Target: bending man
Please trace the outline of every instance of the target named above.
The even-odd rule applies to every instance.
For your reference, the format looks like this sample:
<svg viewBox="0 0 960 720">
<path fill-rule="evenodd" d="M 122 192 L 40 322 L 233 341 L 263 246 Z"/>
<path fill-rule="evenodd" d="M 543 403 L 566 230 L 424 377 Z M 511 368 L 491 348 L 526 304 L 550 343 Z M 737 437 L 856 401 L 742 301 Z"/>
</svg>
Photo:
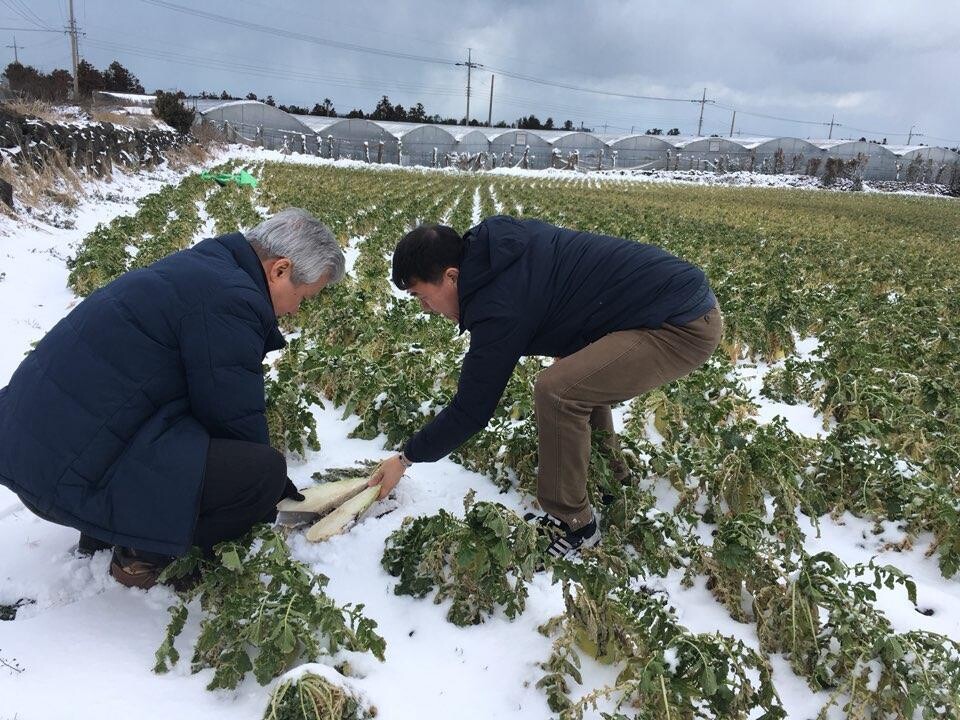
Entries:
<svg viewBox="0 0 960 720">
<path fill-rule="evenodd" d="M 372 483 L 382 480 L 382 496 L 389 492 L 412 463 L 439 460 L 487 425 L 519 359 L 528 354 L 559 358 L 540 373 L 534 387 L 539 446 L 538 501 L 546 513 L 539 521 L 552 529 L 551 555 L 564 556 L 599 541 L 596 519 L 586 493 L 592 428 L 614 433 L 610 405 L 625 401 L 690 373 L 706 361 L 721 341 L 722 321 L 715 297 L 702 270 L 652 245 L 556 227 L 540 221 L 491 217 L 462 236 L 444 225 L 418 227 L 400 240 L 393 257 L 393 283 L 418 299 L 425 310 L 441 314 L 470 334 L 470 347 L 462 366 L 457 393 L 449 405 L 406 443 L 402 453 L 384 462 Z"/>
</svg>

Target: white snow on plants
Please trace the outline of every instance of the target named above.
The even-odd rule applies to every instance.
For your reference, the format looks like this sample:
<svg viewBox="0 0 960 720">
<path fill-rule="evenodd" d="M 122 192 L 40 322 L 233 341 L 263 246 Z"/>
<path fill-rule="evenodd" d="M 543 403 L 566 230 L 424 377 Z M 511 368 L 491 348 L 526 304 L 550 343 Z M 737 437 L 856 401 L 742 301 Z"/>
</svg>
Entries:
<svg viewBox="0 0 960 720">
<path fill-rule="evenodd" d="M 198 631 L 198 613 L 193 611 L 178 645 L 184 657 L 169 675 L 153 674 L 153 655 L 162 640 L 174 594 L 161 586 L 147 592 L 119 587 L 109 576 L 107 551 L 85 560 L 74 555 L 78 533 L 32 516 L 11 491 L 0 487 L 0 604 L 31 598 L 13 621 L 0 622 L 0 658 L 16 659 L 22 673 L 0 666 L 0 720 L 69 718 L 79 720 L 129 716 L 133 706 L 139 718 L 165 720 L 259 720 L 273 686 L 262 687 L 250 676 L 234 691 L 206 691 L 213 671 L 190 674 L 190 652 Z M 323 661 L 324 668 L 346 658 L 355 672 L 344 683 L 378 708 L 380 717 L 398 720 L 454 717 L 459 720 L 538 719 L 550 716 L 543 692 L 535 687 L 552 644 L 536 627 L 564 610 L 560 588 L 543 572 L 532 581 L 526 611 L 512 622 L 500 613 L 479 626 L 459 628 L 444 620 L 448 604 L 394 595 L 395 581 L 379 565 L 385 539 L 408 516 L 435 513 L 441 508 L 461 515 L 464 494 L 475 489 L 478 500 L 498 501 L 519 512 L 530 509 L 530 500 L 513 491 L 502 495 L 488 479 L 447 460 L 413 467 L 397 487 L 393 512 L 371 512 L 346 534 L 316 545 L 295 534 L 290 543 L 293 555 L 329 577 L 328 594 L 339 603 L 363 603 L 388 643 L 384 664 L 365 654 L 342 652 Z M 21 212 L 19 220 L 0 217 L 0 386 L 5 385 L 23 356 L 78 300 L 68 288 L 66 262 L 80 240 L 98 224 L 134 211 L 134 201 L 189 173 L 161 169 L 90 184 L 65 224 L 60 216 Z M 924 535 L 901 547 L 904 532 L 894 523 L 875 525 L 845 514 L 835 520 L 821 518 L 819 532 L 803 515 L 799 518 L 810 553 L 828 549 L 849 564 L 877 558 L 894 564 L 916 579 L 920 607 L 932 615 L 917 613 L 901 591 L 880 590 L 878 604 L 897 630 L 926 629 L 960 639 L 960 615 L 956 581 L 942 578 L 935 557 L 925 557 L 932 539 Z M 308 485 L 313 471 L 389 456 L 382 437 L 367 441 L 348 437 L 359 420 L 329 403 L 313 407 L 322 449 L 290 461 L 289 474 L 299 486 Z M 667 592 L 681 622 L 693 632 L 721 631 L 758 648 L 755 625 L 735 623 L 699 578 L 693 588 L 682 588 L 679 572 L 648 583 L 652 590 Z M 738 371 L 765 421 L 781 413 L 795 431 L 809 436 L 824 432 L 822 420 L 809 408 L 767 402 L 758 392 L 767 366 L 743 364 Z M 790 718 L 814 717 L 828 696 L 812 692 L 782 657 L 774 655 L 774 679 Z M 267 160 L 328 165 L 324 159 L 236 148 L 231 155 L 242 162 Z M 584 687 L 574 689 L 574 696 L 615 678 L 616 668 L 584 660 Z M 676 494 L 666 483 L 655 491 L 667 510 Z M 816 350 L 816 339 L 806 338 L 797 345 L 802 357 Z M 352 269 L 361 238 L 352 238 L 346 253 Z M 545 180 L 572 175 L 543 170 Z M 311 666 L 304 669 L 334 677 L 328 670 Z M 502 175 L 536 175 L 506 169 Z M 362 163 L 339 162 L 340 166 L 370 167 Z M 377 167 L 402 172 L 436 171 Z M 625 407 L 615 411 L 619 428 Z"/>
</svg>

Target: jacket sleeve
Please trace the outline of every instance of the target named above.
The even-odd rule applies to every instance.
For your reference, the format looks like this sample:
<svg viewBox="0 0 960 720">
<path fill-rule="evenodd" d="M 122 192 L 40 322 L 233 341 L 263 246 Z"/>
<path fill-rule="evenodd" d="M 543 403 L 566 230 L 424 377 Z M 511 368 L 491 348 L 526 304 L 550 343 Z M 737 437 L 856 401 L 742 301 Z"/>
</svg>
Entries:
<svg viewBox="0 0 960 720">
<path fill-rule="evenodd" d="M 205 304 L 182 320 L 180 335 L 181 358 L 184 365 L 188 393 L 192 414 L 205 427 L 212 437 L 270 444 L 265 412 L 264 380 L 262 366 L 265 342 L 263 322 L 253 306 L 241 298 L 228 306 Z"/>
<path fill-rule="evenodd" d="M 470 348 L 463 361 L 457 392 L 450 404 L 408 441 L 404 449 L 405 457 L 414 462 L 431 462 L 441 459 L 485 427 L 494 413 L 505 388 L 526 345 L 528 332 L 516 318 L 498 318 L 494 317 L 478 322 L 472 327 Z"/>
</svg>

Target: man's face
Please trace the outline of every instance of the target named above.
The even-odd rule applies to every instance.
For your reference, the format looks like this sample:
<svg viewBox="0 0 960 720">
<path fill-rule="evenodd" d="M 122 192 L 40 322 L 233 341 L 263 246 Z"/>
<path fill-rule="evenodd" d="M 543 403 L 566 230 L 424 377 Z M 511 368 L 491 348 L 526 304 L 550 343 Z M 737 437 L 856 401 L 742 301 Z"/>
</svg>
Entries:
<svg viewBox="0 0 960 720">
<path fill-rule="evenodd" d="M 418 299 L 423 310 L 430 313 L 437 313 L 454 322 L 459 322 L 459 300 L 457 286 L 457 281 L 459 272 L 458 268 L 447 268 L 439 281 L 434 283 L 417 280 L 407 288 L 407 292 L 413 297 Z"/>
<path fill-rule="evenodd" d="M 273 258 L 263 262 L 272 304 L 277 317 L 293 314 L 297 312 L 302 301 L 313 297 L 327 285 L 327 277 L 323 276 L 317 282 L 304 284 L 294 284 L 292 280 L 292 268 L 289 258 Z"/>
</svg>

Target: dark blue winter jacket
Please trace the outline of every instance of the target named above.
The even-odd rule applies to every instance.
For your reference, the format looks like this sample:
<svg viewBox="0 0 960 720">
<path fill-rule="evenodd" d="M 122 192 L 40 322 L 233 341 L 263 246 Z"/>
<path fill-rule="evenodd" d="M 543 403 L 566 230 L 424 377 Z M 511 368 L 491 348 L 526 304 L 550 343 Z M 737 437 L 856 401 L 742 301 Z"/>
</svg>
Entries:
<svg viewBox="0 0 960 720">
<path fill-rule="evenodd" d="M 170 555 L 182 554 L 192 543 L 210 437 L 268 443 L 262 362 L 266 352 L 283 346 L 260 260 L 241 233 L 206 240 L 143 269 L 127 273 L 89 296 L 50 330 L 14 373 L 8 386 L 0 390 L 0 483 L 8 487 L 41 516 L 78 529 L 107 542 Z"/>
<path fill-rule="evenodd" d="M 569 356 L 612 331 L 660 327 L 665 323 L 683 325 L 705 314 L 717 304 L 703 271 L 659 248 L 629 240 L 564 229 L 543 222 L 498 216 L 489 218 L 466 233 L 468 245 L 459 270 L 458 285 L 461 331 L 470 330 L 470 348 L 464 360 L 457 392 L 450 405 L 406 443 L 405 454 L 412 461 L 434 461 L 446 455 L 487 425 L 520 357 L 530 355 Z"/>
</svg>

